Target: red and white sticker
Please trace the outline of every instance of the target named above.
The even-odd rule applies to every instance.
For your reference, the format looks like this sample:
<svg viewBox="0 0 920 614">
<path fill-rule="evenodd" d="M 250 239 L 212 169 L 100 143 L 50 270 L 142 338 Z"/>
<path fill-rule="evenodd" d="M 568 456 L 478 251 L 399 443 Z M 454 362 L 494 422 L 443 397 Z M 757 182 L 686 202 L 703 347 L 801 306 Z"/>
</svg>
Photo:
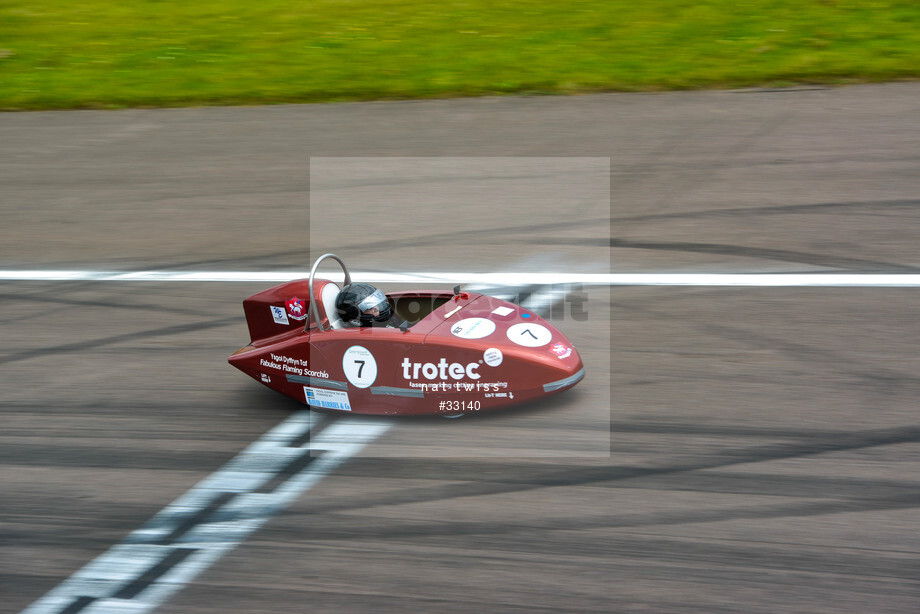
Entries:
<svg viewBox="0 0 920 614">
<path fill-rule="evenodd" d="M 519 345 L 527 347 L 540 347 L 549 343 L 552 339 L 552 332 L 542 325 L 533 323 L 523 322 L 509 327 L 506 334 L 509 340 Z"/>
<path fill-rule="evenodd" d="M 563 359 L 568 357 L 572 354 L 573 350 L 571 347 L 566 346 L 562 343 L 556 343 L 551 347 L 551 351 L 556 354 L 558 358 Z"/>
<path fill-rule="evenodd" d="M 301 321 L 307 317 L 307 308 L 306 301 L 297 297 L 294 297 L 286 301 L 286 307 L 288 315 L 294 320 Z"/>
<path fill-rule="evenodd" d="M 452 325 L 450 330 L 452 334 L 458 337 L 466 339 L 475 339 L 487 337 L 493 333 L 496 327 L 495 323 L 490 320 L 483 318 L 465 318 Z"/>
</svg>

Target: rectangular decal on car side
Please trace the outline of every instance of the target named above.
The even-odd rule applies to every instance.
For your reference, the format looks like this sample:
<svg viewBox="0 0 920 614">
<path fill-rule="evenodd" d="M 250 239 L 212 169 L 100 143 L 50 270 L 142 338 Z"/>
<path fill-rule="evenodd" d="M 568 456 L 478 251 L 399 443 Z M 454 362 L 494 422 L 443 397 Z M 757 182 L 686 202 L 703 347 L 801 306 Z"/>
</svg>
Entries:
<svg viewBox="0 0 920 614">
<path fill-rule="evenodd" d="M 283 307 L 273 306 L 269 306 L 272 314 L 273 320 L 276 324 L 289 325 L 289 321 L 285 310 Z"/>
<path fill-rule="evenodd" d="M 350 401 L 347 392 L 338 391 L 304 386 L 305 400 L 308 405 L 323 408 L 344 411 L 351 411 Z"/>
</svg>

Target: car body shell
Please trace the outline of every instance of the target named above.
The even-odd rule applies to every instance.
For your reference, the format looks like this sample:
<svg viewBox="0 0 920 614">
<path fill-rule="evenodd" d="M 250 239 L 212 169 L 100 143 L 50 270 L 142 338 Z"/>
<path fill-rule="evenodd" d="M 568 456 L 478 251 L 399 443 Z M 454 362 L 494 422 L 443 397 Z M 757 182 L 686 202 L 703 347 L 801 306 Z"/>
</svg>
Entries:
<svg viewBox="0 0 920 614">
<path fill-rule="evenodd" d="M 362 414 L 395 415 L 445 414 L 450 415 L 488 411 L 538 399 L 572 388 L 586 373 L 581 358 L 567 338 L 552 324 L 519 305 L 481 294 L 422 290 L 386 294 L 398 315 L 412 323 L 404 328 L 357 327 L 334 327 L 323 308 L 323 295 L 337 292 L 338 287 L 330 281 L 317 279 L 286 282 L 243 301 L 252 342 L 229 357 L 230 364 L 265 385 L 314 408 Z"/>
</svg>

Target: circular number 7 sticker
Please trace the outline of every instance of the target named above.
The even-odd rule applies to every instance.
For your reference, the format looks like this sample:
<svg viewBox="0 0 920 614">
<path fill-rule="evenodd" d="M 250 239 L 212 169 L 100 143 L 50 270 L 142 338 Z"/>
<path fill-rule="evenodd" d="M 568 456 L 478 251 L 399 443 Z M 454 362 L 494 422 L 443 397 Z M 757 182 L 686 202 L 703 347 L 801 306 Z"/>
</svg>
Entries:
<svg viewBox="0 0 920 614">
<path fill-rule="evenodd" d="M 361 346 L 352 346 L 346 350 L 343 356 L 343 370 L 349 382 L 353 385 L 359 388 L 366 388 L 372 385 L 376 379 L 377 371 L 376 361 L 370 351 Z"/>
<path fill-rule="evenodd" d="M 513 325 L 508 329 L 506 334 L 509 340 L 521 346 L 534 347 L 539 347 L 548 344 L 552 338 L 552 332 L 545 327 L 539 324 L 523 322 Z"/>
</svg>

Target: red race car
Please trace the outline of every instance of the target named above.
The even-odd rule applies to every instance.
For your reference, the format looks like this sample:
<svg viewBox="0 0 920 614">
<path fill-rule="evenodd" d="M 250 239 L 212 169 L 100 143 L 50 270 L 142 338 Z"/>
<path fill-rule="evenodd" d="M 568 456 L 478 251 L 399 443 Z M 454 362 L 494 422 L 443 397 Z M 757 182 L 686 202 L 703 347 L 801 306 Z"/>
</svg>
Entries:
<svg viewBox="0 0 920 614">
<path fill-rule="evenodd" d="M 480 294 L 455 291 L 411 291 L 369 295 L 359 307 L 381 300 L 365 312 L 347 312 L 351 307 L 342 299 L 366 284 L 352 284 L 350 275 L 340 257 L 326 253 L 316 261 L 308 278 L 284 283 L 249 297 L 243 303 L 252 342 L 229 357 L 230 364 L 269 387 L 312 407 L 362 414 L 414 415 L 425 414 L 459 415 L 524 403 L 566 390 L 580 381 L 586 374 L 581 358 L 567 338 L 555 327 L 532 312 L 513 303 Z M 315 278 L 316 269 L 325 258 L 337 261 L 344 271 L 345 286 L 342 290 L 334 282 Z M 372 322 L 389 316 L 388 325 Z M 343 320 L 357 315 L 362 319 Z"/>
</svg>

